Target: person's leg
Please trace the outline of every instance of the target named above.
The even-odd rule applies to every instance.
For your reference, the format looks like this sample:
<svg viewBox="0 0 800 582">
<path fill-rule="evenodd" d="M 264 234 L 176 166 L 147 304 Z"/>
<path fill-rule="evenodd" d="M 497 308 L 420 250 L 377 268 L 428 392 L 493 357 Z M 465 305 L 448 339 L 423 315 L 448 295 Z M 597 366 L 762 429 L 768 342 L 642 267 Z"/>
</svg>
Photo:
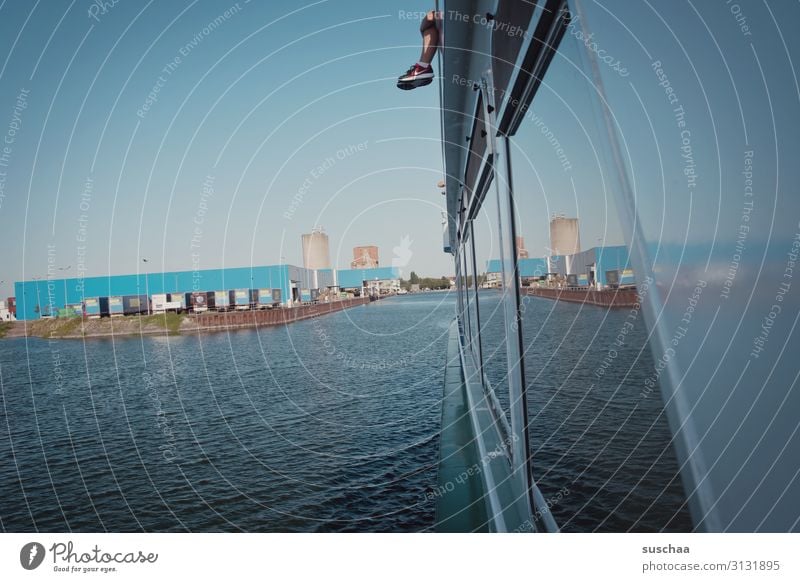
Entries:
<svg viewBox="0 0 800 582">
<path fill-rule="evenodd" d="M 420 32 L 422 36 L 423 42 L 422 50 L 420 58 L 420 63 L 427 64 L 431 63 L 438 47 L 439 37 L 436 19 L 437 15 L 434 11 L 429 11 L 423 19 L 420 26 Z"/>
<path fill-rule="evenodd" d="M 423 46 L 420 61 L 416 63 L 403 75 L 398 80 L 397 85 L 399 89 L 407 90 L 428 85 L 433 81 L 434 73 L 431 63 L 438 47 L 439 41 L 439 35 L 437 27 L 437 20 L 440 16 L 434 11 L 429 11 L 424 18 L 420 26 L 420 30 L 423 40 Z"/>
</svg>

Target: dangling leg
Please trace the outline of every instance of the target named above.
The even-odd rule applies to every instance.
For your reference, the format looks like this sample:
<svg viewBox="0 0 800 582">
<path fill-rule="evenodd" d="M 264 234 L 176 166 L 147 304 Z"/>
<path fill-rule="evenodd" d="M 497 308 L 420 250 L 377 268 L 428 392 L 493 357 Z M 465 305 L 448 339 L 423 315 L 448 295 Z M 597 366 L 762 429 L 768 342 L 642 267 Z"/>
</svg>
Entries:
<svg viewBox="0 0 800 582">
<path fill-rule="evenodd" d="M 438 46 L 439 36 L 436 19 L 436 15 L 434 11 L 429 11 L 421 22 L 420 31 L 423 41 L 423 45 L 420 60 L 420 64 L 430 65 L 436 53 Z"/>
<path fill-rule="evenodd" d="M 429 11 L 423 19 L 420 28 L 423 43 L 422 50 L 419 62 L 415 63 L 405 74 L 398 79 L 397 86 L 401 89 L 408 90 L 427 85 L 433 81 L 434 73 L 431 63 L 436 53 L 439 41 L 439 34 L 437 26 L 438 14 L 433 11 Z"/>
</svg>

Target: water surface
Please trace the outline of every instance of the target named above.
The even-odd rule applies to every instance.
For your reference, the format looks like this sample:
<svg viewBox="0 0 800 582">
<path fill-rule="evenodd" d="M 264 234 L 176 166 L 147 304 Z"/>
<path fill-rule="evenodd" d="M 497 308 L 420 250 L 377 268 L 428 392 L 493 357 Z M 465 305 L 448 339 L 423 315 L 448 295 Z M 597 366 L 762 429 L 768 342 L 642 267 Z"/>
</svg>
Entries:
<svg viewBox="0 0 800 582">
<path fill-rule="evenodd" d="M 456 305 L 452 294 L 438 293 L 394 298 L 284 327 L 211 334 L 79 341 L 24 339 L 0 341 L 0 455 L 0 526 L 6 531 L 424 531 L 433 527 L 434 507 L 427 494 L 435 488 L 443 375 L 448 329 Z M 680 487 L 659 397 L 640 398 L 640 381 L 652 364 L 641 324 L 609 371 L 610 380 L 587 390 L 594 370 L 624 318 L 624 313 L 531 300 L 526 311 L 526 359 L 532 391 L 532 434 L 538 479 L 546 496 L 566 486 L 570 492 L 553 510 L 566 530 L 688 529 Z M 486 293 L 485 335 L 491 373 L 502 385 L 503 355 L 499 345 L 499 311 L 490 309 L 498 296 Z"/>
</svg>

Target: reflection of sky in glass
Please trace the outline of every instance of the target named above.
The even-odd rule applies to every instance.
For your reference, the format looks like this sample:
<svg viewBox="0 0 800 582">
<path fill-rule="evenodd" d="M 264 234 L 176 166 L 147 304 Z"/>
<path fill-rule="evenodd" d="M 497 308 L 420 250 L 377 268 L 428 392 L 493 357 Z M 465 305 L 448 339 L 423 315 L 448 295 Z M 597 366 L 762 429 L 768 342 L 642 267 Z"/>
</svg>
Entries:
<svg viewBox="0 0 800 582">
<path fill-rule="evenodd" d="M 798 21 L 798 6 L 785 3 L 678 3 L 660 4 L 581 0 L 580 17 L 567 32 L 525 123 L 515 137 L 514 176 L 520 228 L 532 257 L 547 253 L 549 216 L 554 212 L 580 217 L 583 249 L 604 243 L 634 242 L 633 264 L 641 282 L 649 281 L 644 309 L 656 364 L 653 370 L 664 399 L 696 524 L 703 530 L 784 531 L 799 527 L 797 462 L 800 439 L 796 415 L 800 394 L 796 390 L 798 337 L 796 330 L 800 315 L 796 274 L 800 243 L 800 211 L 798 155 L 799 90 L 793 66 L 800 53 L 787 25 Z M 494 236 L 487 227 L 496 224 L 496 211 L 490 203 L 483 218 L 482 241 Z M 605 116 L 618 140 L 610 139 Z M 602 80 L 602 93 L 595 90 L 596 79 Z M 608 97 L 608 108 L 602 106 L 601 95 Z M 621 158 L 614 158 L 616 140 Z"/>
</svg>

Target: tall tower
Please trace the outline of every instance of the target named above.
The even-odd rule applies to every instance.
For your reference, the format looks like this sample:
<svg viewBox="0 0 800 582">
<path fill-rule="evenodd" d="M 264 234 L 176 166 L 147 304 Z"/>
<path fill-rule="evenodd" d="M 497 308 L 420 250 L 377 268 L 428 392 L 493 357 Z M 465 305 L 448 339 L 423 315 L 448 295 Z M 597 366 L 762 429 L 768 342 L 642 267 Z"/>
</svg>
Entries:
<svg viewBox="0 0 800 582">
<path fill-rule="evenodd" d="M 307 269 L 315 270 L 320 269 L 330 269 L 329 238 L 322 227 L 315 227 L 311 233 L 302 235 L 303 266 Z"/>
<path fill-rule="evenodd" d="M 580 252 L 581 247 L 580 242 L 578 223 L 578 218 L 566 218 L 564 214 L 556 215 L 554 214 L 550 221 L 550 238 L 551 254 L 555 256 L 572 255 Z"/>
<path fill-rule="evenodd" d="M 378 246 L 358 246 L 353 248 L 353 260 L 351 263 L 351 269 L 368 268 L 375 268 L 379 267 Z"/>
<path fill-rule="evenodd" d="M 520 259 L 525 259 L 529 258 L 529 253 L 525 246 L 524 237 L 520 236 L 516 236 L 516 243 L 517 257 Z"/>
</svg>

